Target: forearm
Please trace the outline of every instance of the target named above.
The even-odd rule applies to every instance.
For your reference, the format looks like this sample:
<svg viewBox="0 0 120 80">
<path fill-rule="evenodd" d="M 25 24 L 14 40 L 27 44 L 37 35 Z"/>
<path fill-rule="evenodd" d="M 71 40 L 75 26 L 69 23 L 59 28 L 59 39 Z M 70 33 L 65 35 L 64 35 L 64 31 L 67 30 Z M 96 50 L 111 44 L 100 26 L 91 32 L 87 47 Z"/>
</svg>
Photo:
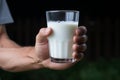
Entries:
<svg viewBox="0 0 120 80">
<path fill-rule="evenodd" d="M 0 56 L 1 54 L 0 59 L 0 67 L 5 70 L 14 72 L 23 71 L 34 69 L 43 68 L 42 64 L 39 62 L 39 58 L 35 55 L 34 47 L 24 47 L 20 48 L 0 48 Z"/>
<path fill-rule="evenodd" d="M 13 41 L 9 38 L 5 29 L 5 26 L 4 25 L 0 25 L 0 68 L 4 69 L 5 70 L 14 72 L 17 71 L 23 71 L 33 69 L 42 68 L 41 62 L 40 64 L 39 62 L 39 58 L 36 56 L 34 47 L 30 46 L 26 47 L 23 47 L 19 45 Z"/>
</svg>

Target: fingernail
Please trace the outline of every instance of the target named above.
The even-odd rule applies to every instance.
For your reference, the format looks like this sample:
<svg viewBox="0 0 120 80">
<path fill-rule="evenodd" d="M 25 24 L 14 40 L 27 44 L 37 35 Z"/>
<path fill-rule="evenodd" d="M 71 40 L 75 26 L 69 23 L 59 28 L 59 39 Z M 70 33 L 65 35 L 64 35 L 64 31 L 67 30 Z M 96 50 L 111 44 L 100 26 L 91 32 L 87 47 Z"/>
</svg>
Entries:
<svg viewBox="0 0 120 80">
<path fill-rule="evenodd" d="M 50 30 L 48 27 L 45 32 L 47 34 L 49 34 Z"/>
</svg>

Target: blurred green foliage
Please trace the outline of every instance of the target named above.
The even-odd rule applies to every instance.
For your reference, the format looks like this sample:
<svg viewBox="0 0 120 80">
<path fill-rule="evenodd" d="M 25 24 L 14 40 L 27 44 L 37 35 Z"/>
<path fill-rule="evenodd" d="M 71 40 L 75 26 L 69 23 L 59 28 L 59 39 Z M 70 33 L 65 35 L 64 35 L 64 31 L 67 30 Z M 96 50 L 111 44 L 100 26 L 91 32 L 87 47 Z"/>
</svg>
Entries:
<svg viewBox="0 0 120 80">
<path fill-rule="evenodd" d="M 15 73 L 7 72 L 2 70 L 0 71 L 0 75 L 2 79 L 0 80 L 120 80 L 120 59 L 116 58 L 114 59 L 109 60 L 103 59 L 101 59 L 94 61 L 83 60 L 77 63 L 77 64 L 70 68 L 65 70 L 55 70 L 45 69 L 35 70 L 23 72 L 19 72 Z"/>
</svg>

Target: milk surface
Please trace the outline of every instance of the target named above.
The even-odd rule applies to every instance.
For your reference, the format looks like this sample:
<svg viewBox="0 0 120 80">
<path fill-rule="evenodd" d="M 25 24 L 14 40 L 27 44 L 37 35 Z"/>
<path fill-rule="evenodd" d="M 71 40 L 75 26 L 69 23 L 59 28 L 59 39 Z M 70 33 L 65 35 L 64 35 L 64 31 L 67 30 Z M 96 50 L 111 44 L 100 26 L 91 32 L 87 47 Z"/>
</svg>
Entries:
<svg viewBox="0 0 120 80">
<path fill-rule="evenodd" d="M 64 59 L 68 58 L 66 59 L 71 58 L 72 58 L 72 54 L 73 52 L 72 48 L 73 42 L 73 38 L 75 31 L 75 30 L 78 26 L 78 22 L 68 21 L 64 21 L 66 22 L 62 21 L 60 22 L 47 22 L 47 26 L 52 28 L 53 32 L 48 38 L 49 42 L 50 52 L 50 56 L 54 58 Z"/>
</svg>

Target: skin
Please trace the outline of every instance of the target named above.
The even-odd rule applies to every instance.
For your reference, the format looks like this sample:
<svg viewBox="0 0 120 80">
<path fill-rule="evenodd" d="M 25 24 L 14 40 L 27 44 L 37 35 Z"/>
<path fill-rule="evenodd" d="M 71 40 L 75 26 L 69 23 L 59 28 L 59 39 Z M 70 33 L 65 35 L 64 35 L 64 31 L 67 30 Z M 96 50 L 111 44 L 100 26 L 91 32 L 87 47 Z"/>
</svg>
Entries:
<svg viewBox="0 0 120 80">
<path fill-rule="evenodd" d="M 30 70 L 36 69 L 47 68 L 57 70 L 63 70 L 69 68 L 79 61 L 83 58 L 84 54 L 83 54 L 86 49 L 86 44 L 85 44 L 87 40 L 86 32 L 87 32 L 86 28 L 84 26 L 80 26 L 79 28 L 75 30 L 75 34 L 73 38 L 74 43 L 73 48 L 73 57 L 77 60 L 73 63 L 54 63 L 50 61 L 49 55 L 48 42 L 47 37 L 53 32 L 51 28 L 41 28 L 37 35 L 36 36 L 36 41 L 35 46 L 21 46 L 16 43 L 12 40 L 11 40 L 7 34 L 5 27 L 5 25 L 0 25 L 0 68 L 7 71 L 14 72 L 18 72 Z"/>
</svg>

